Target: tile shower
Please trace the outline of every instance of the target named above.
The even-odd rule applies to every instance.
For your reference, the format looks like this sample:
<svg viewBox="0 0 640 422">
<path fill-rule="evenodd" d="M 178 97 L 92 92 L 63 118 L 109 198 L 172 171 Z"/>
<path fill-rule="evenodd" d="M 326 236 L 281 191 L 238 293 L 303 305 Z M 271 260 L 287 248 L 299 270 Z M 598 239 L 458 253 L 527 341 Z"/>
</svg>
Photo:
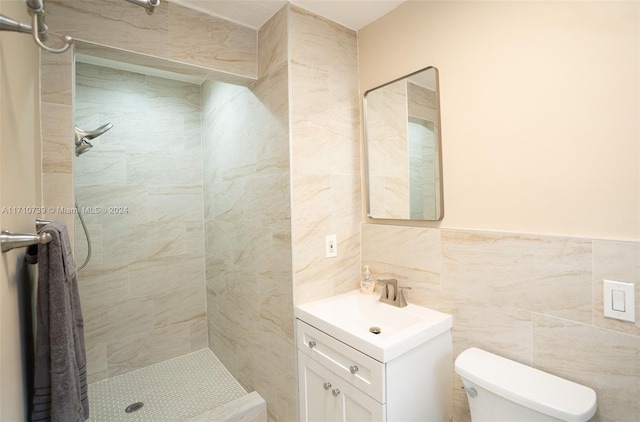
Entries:
<svg viewBox="0 0 640 422">
<path fill-rule="evenodd" d="M 289 249 L 288 148 L 286 132 L 260 100 L 281 104 L 286 98 L 286 71 L 276 65 L 277 74 L 257 81 L 252 88 L 208 81 L 200 85 L 76 62 L 75 116 L 78 127 L 94 127 L 97 121 L 109 120 L 115 125 L 111 132 L 94 141 L 96 154 L 84 154 L 74 160 L 75 198 L 89 210 L 114 207 L 125 212 L 84 216 L 93 240 L 92 262 L 79 276 L 85 310 L 91 381 L 121 374 L 210 346 L 245 385 L 256 385 L 260 371 L 270 367 L 261 356 L 263 347 L 286 349 L 288 342 L 276 339 L 292 337 L 290 320 L 278 321 L 287 313 L 286 286 L 291 298 Z M 76 255 L 79 259 L 87 254 L 83 230 L 76 220 Z M 236 362 L 246 353 L 255 354 L 238 366 Z M 239 345 L 224 344 L 235 336 Z M 273 263 L 273 250 L 281 257 Z M 258 326 L 248 325 L 246 321 L 258 321 Z M 281 284 L 286 289 L 275 297 Z"/>
<path fill-rule="evenodd" d="M 117 375 L 207 347 L 205 292 L 203 212 L 200 106 L 200 89 L 198 85 L 82 63 L 76 63 L 75 124 L 82 128 L 94 128 L 107 121 L 114 123 L 113 129 L 96 139 L 92 150 L 74 159 L 75 196 L 80 207 L 90 211 L 84 216 L 92 242 L 92 255 L 88 266 L 78 274 L 86 323 L 85 328 L 90 382 Z M 76 259 L 80 264 L 87 253 L 87 240 L 77 218 L 74 230 Z M 116 207 L 122 212 L 92 214 L 91 209 Z"/>
<path fill-rule="evenodd" d="M 295 411 L 295 381 L 292 361 L 277 359 L 289 352 L 293 357 L 290 212 L 289 200 L 272 201 L 288 189 L 289 172 L 286 33 L 288 11 L 286 7 L 256 33 L 262 45 L 260 76 L 248 88 L 206 80 L 190 84 L 72 60 L 72 54 L 42 57 L 43 159 L 44 203 L 70 205 L 73 200 L 71 177 L 75 183 L 75 195 L 81 207 L 106 205 L 127 207 L 123 215 L 86 215 L 94 245 L 91 264 L 80 273 L 87 325 L 88 346 L 92 382 L 120 374 L 208 346 L 246 390 L 258 390 L 269 403 L 269 419 L 286 421 Z M 257 57 L 244 54 L 257 46 L 244 28 L 170 4 L 157 21 L 169 28 L 171 48 L 161 54 L 200 66 L 206 57 L 225 57 L 207 77 L 244 81 L 255 78 Z M 95 142 L 91 152 L 72 159 L 66 129 L 76 123 L 87 127 L 105 119 L 113 120 L 114 128 Z M 233 43 L 211 41 L 209 48 L 223 51 L 195 52 L 193 57 L 185 57 L 181 43 L 198 41 L 198 30 L 187 32 L 188 41 L 175 32 L 201 23 Z M 99 31 L 101 17 L 87 16 L 82 8 L 68 7 L 66 2 L 52 2 L 49 22 L 74 26 L 67 19 L 97 19 L 96 33 L 74 34 L 79 39 L 106 36 Z M 86 255 L 86 242 L 80 225 L 75 232 L 78 262 Z M 128 41 L 130 49 L 158 55 L 157 46 Z M 277 258 L 265 260 L 261 249 L 252 256 L 246 246 L 267 245 Z M 269 378 L 276 374 L 287 379 L 280 389 L 270 388 Z M 73 215 L 58 215 L 73 229 Z M 120 22 L 122 31 L 134 31 L 127 22 Z M 122 47 L 123 40 L 114 39 L 108 44 Z M 232 126 L 226 113 L 230 113 L 237 125 Z M 105 16 L 116 12 L 103 8 Z M 71 83 L 76 65 L 76 84 Z M 118 37 L 113 28 L 108 37 Z"/>
<path fill-rule="evenodd" d="M 213 154 L 225 166 L 209 174 L 203 167 L 204 186 L 212 178 L 221 182 L 216 201 L 204 207 L 209 346 L 239 382 L 259 392 L 268 403 L 269 420 L 295 420 L 296 410 L 294 352 L 293 341 L 293 288 L 299 301 L 356 288 L 359 273 L 360 217 L 359 119 L 356 32 L 292 6 L 285 7 L 259 29 L 252 45 L 244 30 L 226 22 L 168 3 L 168 8 L 156 11 L 153 22 L 145 18 L 133 25 L 114 8 L 75 2 L 50 0 L 48 23 L 53 28 L 65 28 L 77 39 L 159 57 L 163 57 L 201 66 L 209 60 L 222 71 L 213 72 L 218 76 L 244 78 L 260 77 L 250 86 L 255 98 L 222 84 L 206 83 L 202 85 L 203 99 L 212 93 L 225 91 L 230 95 L 218 105 L 202 102 L 203 117 L 208 115 L 209 106 L 233 114 L 246 108 L 259 114 L 247 115 L 234 140 L 219 145 L 236 158 Z M 72 54 L 42 57 L 43 203 L 73 205 L 72 152 L 67 128 L 72 127 Z M 337 234 L 343 247 L 341 255 L 330 263 L 316 255 L 314 237 L 329 230 Z M 225 125 L 204 119 L 202 127 L 221 129 L 223 136 L 212 139 L 212 143 L 226 138 Z M 246 48 L 255 49 L 259 45 L 252 65 L 247 66 Z M 292 194 L 284 198 L 272 189 L 285 189 L 289 182 Z M 268 247 L 273 251 L 268 259 L 256 259 Z M 249 142 L 250 150 L 239 149 L 240 140 Z M 59 215 L 71 227 L 74 216 Z M 203 188 L 205 202 L 215 193 Z M 250 178 L 260 189 L 248 190 Z M 325 208 L 326 201 L 336 201 L 336 206 Z M 92 14 L 91 8 L 99 7 L 100 15 Z M 211 33 L 205 37 L 201 31 L 200 26 Z M 297 210 L 295 221 L 289 208 Z M 282 380 L 274 388 L 273 379 Z M 289 161 L 298 165 L 291 169 Z M 210 39 L 212 33 L 220 40 Z"/>
<path fill-rule="evenodd" d="M 140 400 L 146 407 L 139 417 L 182 420 L 185 416 L 202 415 L 214 407 L 225 405 L 235 411 L 236 401 L 246 402 L 244 390 L 209 350 L 206 304 L 204 190 L 220 195 L 208 177 L 203 185 L 203 168 L 219 171 L 221 167 L 211 160 L 217 155 L 202 145 L 203 134 L 201 120 L 209 123 L 216 118 L 202 116 L 201 97 L 207 104 L 217 99 L 242 95 L 253 99 L 250 89 L 206 82 L 203 86 L 111 68 L 76 62 L 75 83 L 75 123 L 82 128 L 95 127 L 97 121 L 109 120 L 115 127 L 94 141 L 94 149 L 74 160 L 75 194 L 91 237 L 92 252 L 90 264 L 78 275 L 84 313 L 90 382 L 111 378 L 91 385 L 92 420 L 107 421 L 116 419 L 128 401 Z M 79 262 L 87 255 L 87 241 L 80 221 L 76 218 L 75 231 L 76 256 Z M 208 225 L 215 225 L 214 203 L 225 203 L 213 198 L 206 208 L 211 221 Z M 171 373 L 179 373 L 196 381 L 192 386 Z M 170 407 L 171 397 L 188 395 Z M 216 298 L 209 298 L 209 309 L 216 309 Z M 202 382 L 197 381 L 207 371 L 212 373 Z M 94 213 L 101 209 L 116 211 L 106 213 Z M 231 162 L 231 154 L 226 154 L 226 163 Z M 217 278 L 215 273 L 209 277 L 214 283 Z M 217 186 L 225 186 L 225 181 L 218 181 Z M 222 285 L 231 283 L 226 277 Z M 211 93 L 210 85 L 218 89 Z M 189 393 L 195 388 L 198 394 Z"/>
</svg>

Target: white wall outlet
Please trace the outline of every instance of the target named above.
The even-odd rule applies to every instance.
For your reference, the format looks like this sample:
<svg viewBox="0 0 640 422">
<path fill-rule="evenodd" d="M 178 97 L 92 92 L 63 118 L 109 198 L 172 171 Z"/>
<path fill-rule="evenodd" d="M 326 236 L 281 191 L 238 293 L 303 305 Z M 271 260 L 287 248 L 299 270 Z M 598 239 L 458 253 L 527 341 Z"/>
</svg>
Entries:
<svg viewBox="0 0 640 422">
<path fill-rule="evenodd" d="M 626 321 L 635 322 L 635 285 L 631 283 L 607 280 L 603 280 L 603 294 L 604 316 Z"/>
<path fill-rule="evenodd" d="M 337 255 L 337 236 L 335 235 L 329 235 L 325 236 L 325 257 L 327 258 L 336 257 Z"/>
</svg>

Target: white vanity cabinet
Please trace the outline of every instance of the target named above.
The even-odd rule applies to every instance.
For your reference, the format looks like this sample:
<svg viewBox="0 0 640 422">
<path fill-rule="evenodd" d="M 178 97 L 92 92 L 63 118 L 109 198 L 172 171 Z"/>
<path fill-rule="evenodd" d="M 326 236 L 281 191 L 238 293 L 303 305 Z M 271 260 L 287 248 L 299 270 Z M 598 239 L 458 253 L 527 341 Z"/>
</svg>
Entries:
<svg viewBox="0 0 640 422">
<path fill-rule="evenodd" d="M 381 422 L 386 421 L 384 406 L 365 394 L 343 379 L 304 353 L 299 353 L 298 360 L 300 387 L 300 421 L 338 421 L 342 422 L 365 421 L 372 421 Z"/>
<path fill-rule="evenodd" d="M 299 422 L 313 421 L 378 422 L 449 421 L 450 408 L 451 330 L 446 330 L 430 340 L 413 348 L 387 362 L 381 362 L 314 327 L 298 319 L 297 332 L 299 399 Z"/>
</svg>

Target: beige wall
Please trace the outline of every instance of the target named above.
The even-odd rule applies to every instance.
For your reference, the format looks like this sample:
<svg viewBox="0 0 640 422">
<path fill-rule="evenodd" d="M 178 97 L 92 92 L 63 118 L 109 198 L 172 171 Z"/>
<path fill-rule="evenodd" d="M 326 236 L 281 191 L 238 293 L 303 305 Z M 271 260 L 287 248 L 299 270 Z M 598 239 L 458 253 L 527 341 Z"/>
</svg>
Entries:
<svg viewBox="0 0 640 422">
<path fill-rule="evenodd" d="M 440 227 L 479 229 L 612 238 L 632 240 L 640 238 L 640 138 L 638 2 L 432 2 L 410 1 L 359 31 L 360 92 L 431 64 L 439 68 L 442 120 L 445 217 Z"/>
<path fill-rule="evenodd" d="M 40 140 L 38 102 L 39 90 L 38 49 L 29 35 L 1 32 L 0 37 L 0 207 L 31 207 L 40 205 Z M 28 311 L 23 301 L 29 288 L 30 277 L 24 260 L 25 248 L 21 248 L 2 254 L 0 265 L 0 421 L 17 422 L 27 420 L 26 405 L 28 379 L 30 372 L 27 368 L 27 355 L 31 346 L 25 340 L 28 328 L 24 319 Z M 23 211 L 16 213 L 2 211 L 0 215 L 0 228 L 18 232 L 35 233 L 35 217 L 40 216 Z M 28 22 L 29 17 L 22 1 L 4 1 L 0 1 L 0 13 L 22 22 Z"/>
<path fill-rule="evenodd" d="M 362 263 L 370 265 L 374 277 L 394 277 L 413 288 L 408 301 L 453 314 L 453 358 L 467 347 L 476 346 L 592 387 L 599 394 L 596 421 L 634 421 L 640 419 L 640 407 L 633 391 L 640 381 L 640 313 L 635 324 L 603 318 L 602 279 L 610 279 L 636 283 L 636 303 L 640 298 L 640 256 L 639 43 L 639 3 L 627 2 L 409 2 L 359 32 L 361 91 L 431 64 L 440 70 L 444 171 L 445 219 L 440 223 L 401 225 L 364 224 L 362 232 Z M 467 398 L 460 390 L 461 380 L 453 373 L 454 421 L 469 421 Z"/>
</svg>

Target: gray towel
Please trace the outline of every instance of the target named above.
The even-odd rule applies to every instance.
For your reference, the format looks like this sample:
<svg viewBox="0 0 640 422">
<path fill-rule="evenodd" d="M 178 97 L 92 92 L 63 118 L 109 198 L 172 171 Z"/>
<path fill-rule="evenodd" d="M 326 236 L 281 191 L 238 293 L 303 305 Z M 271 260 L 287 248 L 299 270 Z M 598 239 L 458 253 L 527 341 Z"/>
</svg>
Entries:
<svg viewBox="0 0 640 422">
<path fill-rule="evenodd" d="M 73 422 L 84 421 L 89 418 L 86 372 L 86 357 L 83 328 L 84 326 L 80 304 L 75 265 L 65 224 L 55 221 L 43 227 L 40 233 L 49 233 L 53 239 L 46 245 L 38 245 L 37 252 L 38 272 L 36 349 L 34 379 L 34 392 L 31 421 Z M 33 254 L 28 259 L 34 260 L 33 251 L 31 247 L 27 254 Z"/>
</svg>

